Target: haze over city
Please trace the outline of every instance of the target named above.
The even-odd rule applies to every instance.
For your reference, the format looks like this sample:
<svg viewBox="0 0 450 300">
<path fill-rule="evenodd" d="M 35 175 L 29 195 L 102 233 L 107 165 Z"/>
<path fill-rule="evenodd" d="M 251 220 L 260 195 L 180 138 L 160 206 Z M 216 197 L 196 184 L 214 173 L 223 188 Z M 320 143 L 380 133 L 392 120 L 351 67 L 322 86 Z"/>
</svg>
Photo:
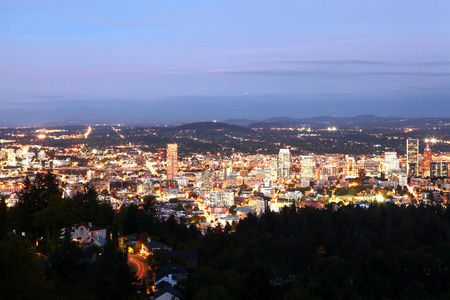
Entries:
<svg viewBox="0 0 450 300">
<path fill-rule="evenodd" d="M 248 1 L 115 1 L 113 5 L 108 1 L 1 1 L 0 6 L 0 115 L 3 125 L 39 125 L 46 122 L 66 121 L 143 123 L 192 121 L 235 118 L 262 119 L 281 116 L 302 117 L 325 115 L 350 116 L 369 113 L 388 116 L 413 117 L 445 117 L 449 108 L 450 52 L 448 1 L 378 1 L 371 3 L 348 1 Z"/>
</svg>

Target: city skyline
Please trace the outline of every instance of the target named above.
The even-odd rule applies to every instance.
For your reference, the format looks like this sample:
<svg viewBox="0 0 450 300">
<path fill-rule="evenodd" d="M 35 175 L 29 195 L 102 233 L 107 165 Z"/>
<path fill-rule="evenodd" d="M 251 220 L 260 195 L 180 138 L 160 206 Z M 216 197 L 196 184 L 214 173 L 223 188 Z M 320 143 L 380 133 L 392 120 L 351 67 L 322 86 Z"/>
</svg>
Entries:
<svg viewBox="0 0 450 300">
<path fill-rule="evenodd" d="M 178 122 L 211 119 L 270 117 L 285 116 L 289 117 L 327 115 L 349 116 L 370 113 L 403 116 L 442 116 L 448 108 L 450 69 L 450 37 L 447 29 L 450 25 L 446 12 L 450 7 L 446 1 L 435 1 L 431 4 L 418 1 L 379 1 L 375 3 L 335 2 L 331 1 L 283 2 L 245 0 L 247 1 L 139 2 L 133 6 L 126 1 L 110 2 L 8 1 L 0 2 L 0 114 L 6 116 L 13 115 L 15 119 L 33 119 L 33 111 L 52 119 L 52 114 L 60 114 L 62 122 L 65 109 L 76 115 L 97 113 L 101 117 L 114 115 L 117 119 L 133 120 L 135 115 L 145 110 L 151 120 Z M 182 107 L 169 121 L 166 107 Z M 123 109 L 122 102 L 131 104 L 136 109 Z"/>
<path fill-rule="evenodd" d="M 32 127 L 0 128 L 0 207 L 3 216 L 0 233 L 1 258 L 7 277 L 3 276 L 1 294 L 12 300 L 17 294 L 29 299 L 38 292 L 64 299 L 68 290 L 78 292 L 77 298 L 101 297 L 126 299 L 141 294 L 146 300 L 154 290 L 155 299 L 164 299 L 168 287 L 174 300 L 184 293 L 188 299 L 196 299 L 204 288 L 219 291 L 210 277 L 233 292 L 233 299 L 277 299 L 279 280 L 270 279 L 285 273 L 286 294 L 300 300 L 303 296 L 286 281 L 296 277 L 316 282 L 337 283 L 331 293 L 306 285 L 312 295 L 322 298 L 348 294 L 338 287 L 351 288 L 358 297 L 385 295 L 394 298 L 405 293 L 404 285 L 394 284 L 400 280 L 423 285 L 423 295 L 448 295 L 445 249 L 448 245 L 450 189 L 449 167 L 450 162 L 448 121 L 411 128 L 397 128 L 396 121 L 388 120 L 394 128 L 324 128 L 284 127 L 248 128 L 214 122 L 177 126 L 85 125 L 38 128 Z M 204 263 L 210 254 L 214 260 L 227 261 L 226 268 L 238 266 L 256 253 L 265 257 L 248 268 L 260 272 L 263 260 L 268 267 L 258 288 L 250 288 L 256 273 L 252 271 L 240 275 L 220 276 L 234 270 Z M 365 277 L 357 280 L 362 265 L 368 262 L 372 263 L 373 277 L 393 286 L 389 289 L 371 291 L 366 287 L 373 282 Z M 413 254 L 418 256 L 401 272 L 378 273 L 375 258 L 387 258 L 383 270 L 402 263 Z M 305 269 L 305 250 L 309 247 L 313 266 L 324 265 L 339 276 L 333 281 L 325 274 Z M 74 276 L 66 270 L 77 270 L 83 279 L 61 289 Z M 243 297 L 241 292 L 248 289 L 268 291 L 253 297 Z M 20 266 L 5 262 L 20 260 L 27 253 L 29 263 Z M 438 290 L 428 279 L 425 274 L 440 281 Z M 90 282 L 96 283 L 93 289 L 78 289 Z M 30 287 L 30 295 L 23 293 L 23 281 Z M 428 269 L 430 256 L 436 258 L 435 266 Z M 41 285 L 29 285 L 41 275 Z M 94 248 L 98 254 L 95 260 L 89 259 Z M 413 269 L 419 262 L 422 274 Z M 340 280 L 355 277 L 355 283 Z M 442 242 L 429 244 L 430 238 Z M 355 261 L 355 255 L 367 258 Z M 361 231 L 367 236 L 361 240 Z M 53 273 L 59 276 L 43 277 Z M 409 120 L 399 119 L 404 124 Z"/>
</svg>

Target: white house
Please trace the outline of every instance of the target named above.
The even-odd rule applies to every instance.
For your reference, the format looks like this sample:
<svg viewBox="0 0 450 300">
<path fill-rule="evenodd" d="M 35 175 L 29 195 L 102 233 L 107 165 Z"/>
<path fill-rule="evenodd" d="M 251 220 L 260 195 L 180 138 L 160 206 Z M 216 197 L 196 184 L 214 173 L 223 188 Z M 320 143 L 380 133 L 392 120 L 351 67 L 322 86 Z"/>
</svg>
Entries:
<svg viewBox="0 0 450 300">
<path fill-rule="evenodd" d="M 171 286 L 167 286 L 155 292 L 154 296 L 154 300 L 179 300 L 180 298 L 180 292 L 172 287 Z"/>
<path fill-rule="evenodd" d="M 94 226 L 90 223 L 82 222 L 71 227 L 70 235 L 71 233 L 71 239 L 82 244 L 89 244 L 94 243 L 98 245 L 104 245 L 106 241 L 106 228 L 102 228 L 97 226 Z M 64 235 L 64 230 L 61 231 Z"/>
</svg>

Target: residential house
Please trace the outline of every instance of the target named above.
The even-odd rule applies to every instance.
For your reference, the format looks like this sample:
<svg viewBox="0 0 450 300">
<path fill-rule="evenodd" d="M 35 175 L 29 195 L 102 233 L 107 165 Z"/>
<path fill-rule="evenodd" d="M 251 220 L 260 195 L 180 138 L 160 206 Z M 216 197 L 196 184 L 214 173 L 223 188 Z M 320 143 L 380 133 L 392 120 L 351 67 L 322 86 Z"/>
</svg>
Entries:
<svg viewBox="0 0 450 300">
<path fill-rule="evenodd" d="M 106 229 L 98 226 L 93 225 L 90 223 L 81 222 L 73 226 L 70 231 L 71 239 L 82 244 L 91 244 L 93 243 L 99 246 L 103 246 L 106 242 Z M 63 229 L 61 238 L 63 238 L 65 229 Z"/>
<path fill-rule="evenodd" d="M 155 286 L 156 286 L 162 282 L 165 281 L 169 283 L 173 286 L 177 284 L 178 282 L 186 280 L 188 275 L 188 271 L 187 271 L 186 267 L 179 265 L 166 265 L 168 266 L 163 266 L 159 269 L 161 270 L 155 274 Z"/>
<path fill-rule="evenodd" d="M 170 286 L 166 286 L 156 291 L 154 295 L 154 300 L 179 300 L 180 298 L 180 292 L 172 287 Z"/>
</svg>

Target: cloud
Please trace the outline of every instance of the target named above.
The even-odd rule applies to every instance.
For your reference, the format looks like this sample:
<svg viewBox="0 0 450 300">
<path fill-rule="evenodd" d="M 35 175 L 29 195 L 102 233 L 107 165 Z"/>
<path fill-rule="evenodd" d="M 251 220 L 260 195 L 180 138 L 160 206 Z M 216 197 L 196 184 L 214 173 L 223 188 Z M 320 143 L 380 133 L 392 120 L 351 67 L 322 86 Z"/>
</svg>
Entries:
<svg viewBox="0 0 450 300">
<path fill-rule="evenodd" d="M 163 75 L 176 75 L 189 76 L 198 75 L 198 70 L 189 68 L 160 68 L 159 71 L 156 72 L 156 74 Z"/>
<path fill-rule="evenodd" d="M 32 95 L 32 97 L 42 99 L 61 99 L 65 97 L 61 95 L 60 95 Z"/>
<path fill-rule="evenodd" d="M 431 85 L 416 85 L 402 84 L 393 83 L 386 85 L 390 90 L 395 90 L 402 91 L 406 90 L 407 91 L 415 90 L 415 91 L 436 92 L 440 93 L 443 92 L 448 92 L 450 91 L 450 87 L 446 86 L 447 85 L 440 86 L 435 84 Z"/>
<path fill-rule="evenodd" d="M 390 64 L 388 63 L 376 60 L 366 59 L 270 59 L 268 60 L 254 61 L 257 63 L 275 63 L 298 64 L 309 64 L 332 65 L 345 65 L 349 64 L 354 65 L 367 65 Z"/>
<path fill-rule="evenodd" d="M 388 65 L 397 66 L 446 66 L 450 65 L 450 60 L 423 61 L 413 62 L 390 61 L 386 61 L 371 59 L 269 59 L 265 60 L 251 61 L 248 63 L 277 63 L 282 64 L 305 65 L 366 65 L 368 66 L 373 65 L 390 66 Z"/>
<path fill-rule="evenodd" d="M 359 76 L 368 75 L 366 76 L 375 75 L 398 76 L 450 76 L 450 71 L 437 72 L 433 71 L 406 71 L 402 70 L 396 71 L 392 71 L 388 70 L 384 71 L 334 71 L 306 70 L 302 70 L 288 69 L 290 70 L 282 69 L 258 69 L 224 69 L 210 70 L 204 71 L 204 73 L 217 74 L 226 74 L 249 75 L 270 75 L 277 76 L 275 75 L 284 76 L 288 75 L 297 76 Z"/>
<path fill-rule="evenodd" d="M 450 71 L 439 72 L 429 71 L 377 71 L 375 72 L 363 72 L 355 73 L 355 75 L 392 75 L 397 76 L 395 75 L 406 76 L 428 76 L 426 77 L 433 76 L 450 76 Z"/>
<path fill-rule="evenodd" d="M 450 60 L 438 60 L 436 61 L 425 61 L 421 62 L 411 63 L 411 65 L 430 66 L 445 66 L 450 65 Z"/>
<path fill-rule="evenodd" d="M 314 70 L 287 70 L 267 69 L 218 69 L 214 70 L 207 70 L 203 73 L 218 74 L 230 74 L 251 75 L 325 75 L 327 72 L 318 71 Z"/>
<path fill-rule="evenodd" d="M 182 72 L 172 71 L 164 71 L 162 72 L 158 72 L 155 74 L 164 75 L 174 75 L 189 76 L 193 76 L 197 74 L 191 73 Z"/>
</svg>

